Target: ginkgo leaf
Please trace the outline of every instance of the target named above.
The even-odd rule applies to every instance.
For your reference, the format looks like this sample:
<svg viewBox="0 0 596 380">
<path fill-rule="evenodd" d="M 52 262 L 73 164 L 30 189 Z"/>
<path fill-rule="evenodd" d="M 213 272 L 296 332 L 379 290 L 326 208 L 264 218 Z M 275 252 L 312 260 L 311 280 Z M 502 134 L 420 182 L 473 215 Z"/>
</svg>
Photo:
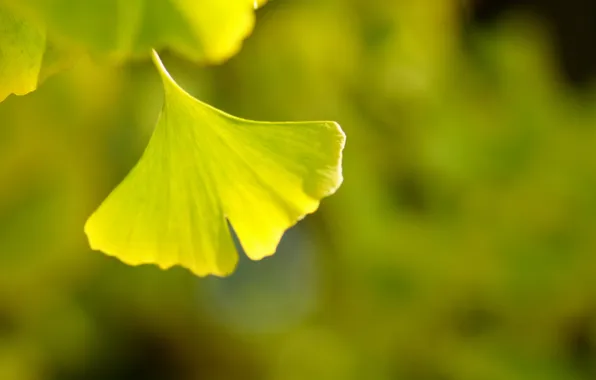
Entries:
<svg viewBox="0 0 596 380">
<path fill-rule="evenodd" d="M 45 31 L 35 25 L 7 10 L 0 6 L 0 102 L 4 100 L 9 94 L 24 95 L 36 89 L 45 49 Z"/>
<path fill-rule="evenodd" d="M 7 98 L 10 94 L 25 95 L 33 91 L 50 76 L 55 74 L 73 65 L 80 56 L 81 52 L 69 49 L 47 38 L 45 27 L 40 27 L 34 22 L 4 7 L 0 7 L 0 103 Z"/>
<path fill-rule="evenodd" d="M 227 114 L 195 99 L 176 84 L 154 52 L 154 60 L 161 74 L 165 90 L 164 106 L 150 141 L 139 162 L 87 221 L 85 230 L 93 249 L 102 251 L 132 265 L 154 263 L 163 268 L 180 265 L 201 276 L 209 274 L 223 276 L 233 272 L 238 258 L 228 225 L 230 223 L 246 253 L 251 259 L 258 260 L 274 253 L 284 231 L 308 214 L 316 211 L 322 198 L 335 192 L 342 182 L 341 159 L 345 136 L 338 124 L 331 122 L 268 123 L 245 120 Z"/>
<path fill-rule="evenodd" d="M 74 46 L 116 59 L 123 59 L 129 56 L 146 54 L 153 48 L 169 48 L 191 60 L 218 63 L 230 57 L 239 50 L 242 42 L 253 29 L 255 0 L 79 0 L 0 0 L 48 26 L 48 31 L 63 38 L 63 42 L 67 42 Z M 265 2 L 260 0 L 256 2 L 260 5 Z"/>
</svg>

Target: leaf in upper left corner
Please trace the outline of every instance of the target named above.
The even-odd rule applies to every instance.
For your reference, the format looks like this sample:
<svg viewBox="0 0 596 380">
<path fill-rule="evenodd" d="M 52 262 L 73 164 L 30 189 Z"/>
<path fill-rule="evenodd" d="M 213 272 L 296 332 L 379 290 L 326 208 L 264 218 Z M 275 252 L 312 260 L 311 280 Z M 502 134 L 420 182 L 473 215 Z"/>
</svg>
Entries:
<svg viewBox="0 0 596 380">
<path fill-rule="evenodd" d="M 255 21 L 254 8 L 267 2 L 263 0 L 81 0 L 0 0 L 0 4 L 4 4 L 35 19 L 43 21 L 51 34 L 70 47 L 85 51 L 97 56 L 119 61 L 134 57 L 143 57 L 153 49 L 169 49 L 186 58 L 198 62 L 217 64 L 228 59 L 240 50 L 243 40 L 251 33 Z"/>
<path fill-rule="evenodd" d="M 0 103 L 12 94 L 19 95 L 25 95 L 35 90 L 49 77 L 73 65 L 77 59 L 82 53 L 66 47 L 48 38 L 44 27 L 0 5 Z"/>
<path fill-rule="evenodd" d="M 39 75 L 42 65 L 46 42 L 45 33 L 43 29 L 5 9 L 0 7 L 0 102 L 11 94 L 23 95 L 33 91 L 37 88 Z"/>
</svg>

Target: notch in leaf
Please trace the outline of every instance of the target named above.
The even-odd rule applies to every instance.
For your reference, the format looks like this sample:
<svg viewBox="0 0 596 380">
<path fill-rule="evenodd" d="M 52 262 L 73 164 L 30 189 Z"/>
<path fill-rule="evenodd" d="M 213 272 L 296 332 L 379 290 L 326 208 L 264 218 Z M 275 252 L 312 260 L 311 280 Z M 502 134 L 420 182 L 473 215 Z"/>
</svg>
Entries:
<svg viewBox="0 0 596 380">
<path fill-rule="evenodd" d="M 321 199 L 335 192 L 342 182 L 341 159 L 346 137 L 336 122 L 257 122 L 234 117 L 197 100 L 178 86 L 165 69 L 157 53 L 153 51 L 153 59 L 161 75 L 165 91 L 164 105 L 151 139 L 139 162 L 88 220 L 85 228 L 91 247 L 133 265 L 152 263 L 165 269 L 180 264 L 201 277 L 209 274 L 224 276 L 233 272 L 238 259 L 227 221 L 232 225 L 247 255 L 256 261 L 274 253 L 284 231 L 318 208 Z"/>
</svg>

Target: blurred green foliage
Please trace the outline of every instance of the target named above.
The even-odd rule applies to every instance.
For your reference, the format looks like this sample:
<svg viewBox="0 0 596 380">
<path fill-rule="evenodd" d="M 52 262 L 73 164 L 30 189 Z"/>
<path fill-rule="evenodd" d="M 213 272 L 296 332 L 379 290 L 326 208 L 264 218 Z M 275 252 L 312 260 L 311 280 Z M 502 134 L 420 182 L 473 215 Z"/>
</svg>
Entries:
<svg viewBox="0 0 596 380">
<path fill-rule="evenodd" d="M 230 0 L 208 1 L 178 0 L 89 0 L 83 1 L 61 0 L 0 0 L 1 11 L 19 22 L 23 16 L 27 21 L 19 26 L 30 35 L 31 23 L 35 24 L 34 33 L 42 28 L 42 35 L 50 40 L 50 47 L 57 45 L 63 48 L 88 51 L 97 56 L 120 60 L 133 56 L 140 56 L 148 54 L 152 48 L 158 49 L 169 48 L 191 59 L 198 61 L 221 62 L 228 58 L 239 50 L 242 41 L 252 30 L 254 22 L 253 8 L 265 2 L 261 0 Z M 1 28 L 1 34 L 5 34 L 7 30 Z"/>
<path fill-rule="evenodd" d="M 488 29 L 469 30 L 460 1 L 275 0 L 258 12 L 257 27 L 239 55 L 222 66 L 201 68 L 173 56 L 165 58 L 170 71 L 190 93 L 237 116 L 260 120 L 338 119 L 349 138 L 344 157 L 344 185 L 335 196 L 324 201 L 319 213 L 307 218 L 285 236 L 277 255 L 258 263 L 243 261 L 232 278 L 198 280 L 182 268 L 163 272 L 151 266 L 132 268 L 87 249 L 82 227 L 87 216 L 136 162 L 148 140 L 163 98 L 158 77 L 148 61 L 113 67 L 84 60 L 70 70 L 47 80 L 37 92 L 21 98 L 10 96 L 0 107 L 0 380 L 139 379 L 370 379 L 439 380 L 594 379 L 596 368 L 596 90 L 579 94 L 565 84 L 555 66 L 549 37 L 537 21 L 517 12 Z"/>
</svg>

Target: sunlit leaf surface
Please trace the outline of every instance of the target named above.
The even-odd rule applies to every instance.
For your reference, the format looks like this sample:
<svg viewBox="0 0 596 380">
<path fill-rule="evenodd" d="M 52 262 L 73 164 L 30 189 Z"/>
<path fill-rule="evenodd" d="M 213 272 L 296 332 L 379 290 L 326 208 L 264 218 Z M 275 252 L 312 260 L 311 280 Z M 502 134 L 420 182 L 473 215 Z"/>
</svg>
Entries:
<svg viewBox="0 0 596 380">
<path fill-rule="evenodd" d="M 43 30 L 19 17 L 0 6 L 0 101 L 4 100 L 9 94 L 23 95 L 35 90 L 38 83 L 38 77 L 42 63 L 45 47 L 45 34 Z"/>
<path fill-rule="evenodd" d="M 274 253 L 284 231 L 303 217 L 318 208 L 320 199 L 333 193 L 342 182 L 341 155 L 346 136 L 335 122 L 270 123 L 245 120 L 231 116 L 193 98 L 175 83 L 154 53 L 154 59 L 163 79 L 165 91 L 165 104 L 150 142 L 138 164 L 90 218 L 85 227 L 91 246 L 132 265 L 154 263 L 163 268 L 180 265 L 201 276 L 212 274 L 223 276 L 232 272 L 237 262 L 237 255 L 228 226 L 228 221 L 235 230 L 244 249 L 251 259 L 258 260 Z"/>
</svg>

